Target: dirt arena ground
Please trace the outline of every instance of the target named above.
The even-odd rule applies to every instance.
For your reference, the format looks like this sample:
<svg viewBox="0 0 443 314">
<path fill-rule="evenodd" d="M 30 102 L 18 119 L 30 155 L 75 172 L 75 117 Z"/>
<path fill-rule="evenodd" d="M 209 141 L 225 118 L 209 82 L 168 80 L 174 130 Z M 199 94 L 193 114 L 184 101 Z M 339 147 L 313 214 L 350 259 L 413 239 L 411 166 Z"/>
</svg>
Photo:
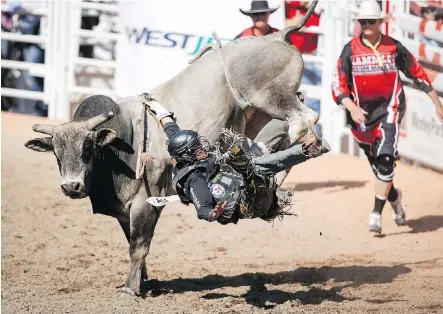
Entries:
<svg viewBox="0 0 443 314">
<path fill-rule="evenodd" d="M 392 220 L 390 206 L 384 208 L 384 237 L 374 237 L 366 228 L 367 216 L 373 205 L 372 186 L 373 178 L 365 160 L 347 156 L 331 155 L 307 162 L 292 171 L 286 184 L 296 184 L 294 211 L 299 215 L 269 224 L 260 220 L 242 221 L 237 226 L 224 226 L 198 221 L 194 209 L 179 205 L 166 207 L 158 224 L 147 261 L 150 279 L 144 290 L 144 298 L 119 297 L 119 286 L 124 283 L 129 267 L 128 245 L 116 219 L 93 214 L 88 200 L 70 200 L 62 195 L 56 161 L 52 154 L 38 153 L 26 149 L 23 144 L 27 139 L 40 136 L 31 130 L 31 125 L 44 119 L 2 113 L 2 282 L 1 299 L 2 313 L 305 313 L 443 313 L 443 175 L 400 163 L 397 168 L 396 183 L 403 191 L 408 220 L 407 226 L 397 227 Z"/>
</svg>

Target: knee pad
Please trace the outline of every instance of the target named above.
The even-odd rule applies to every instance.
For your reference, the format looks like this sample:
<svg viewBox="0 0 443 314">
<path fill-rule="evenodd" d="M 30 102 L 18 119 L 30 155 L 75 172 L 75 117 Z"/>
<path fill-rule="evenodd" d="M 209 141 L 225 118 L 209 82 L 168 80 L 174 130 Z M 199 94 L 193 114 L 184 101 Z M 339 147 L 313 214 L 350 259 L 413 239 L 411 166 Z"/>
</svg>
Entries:
<svg viewBox="0 0 443 314">
<path fill-rule="evenodd" d="M 382 181 L 386 182 L 390 182 L 393 180 L 395 163 L 394 157 L 390 155 L 382 155 L 377 158 L 377 178 Z"/>
</svg>

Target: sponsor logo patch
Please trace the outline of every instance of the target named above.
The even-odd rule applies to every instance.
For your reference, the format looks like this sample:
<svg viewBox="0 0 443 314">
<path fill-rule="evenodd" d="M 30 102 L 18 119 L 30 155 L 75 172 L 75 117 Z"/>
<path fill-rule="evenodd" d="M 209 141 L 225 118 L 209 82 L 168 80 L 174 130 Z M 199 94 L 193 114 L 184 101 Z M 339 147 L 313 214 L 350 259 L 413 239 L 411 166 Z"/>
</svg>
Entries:
<svg viewBox="0 0 443 314">
<path fill-rule="evenodd" d="M 210 189 L 211 193 L 215 198 L 219 198 L 225 195 L 225 189 L 222 185 L 218 184 L 213 184 Z"/>
<path fill-rule="evenodd" d="M 383 68 L 379 65 L 376 57 L 374 54 L 366 55 L 356 55 L 351 57 L 352 65 L 352 71 L 354 75 L 372 75 L 385 73 L 390 72 L 396 72 L 397 68 L 395 62 L 396 54 L 386 53 L 381 53 L 380 55 L 383 61 Z"/>
</svg>

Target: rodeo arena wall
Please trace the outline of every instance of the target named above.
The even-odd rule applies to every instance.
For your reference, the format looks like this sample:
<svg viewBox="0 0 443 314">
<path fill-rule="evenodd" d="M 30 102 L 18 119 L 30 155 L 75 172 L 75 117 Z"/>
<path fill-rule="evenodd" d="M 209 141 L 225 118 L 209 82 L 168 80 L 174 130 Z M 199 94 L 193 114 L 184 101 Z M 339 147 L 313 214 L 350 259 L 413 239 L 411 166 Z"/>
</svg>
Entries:
<svg viewBox="0 0 443 314">
<path fill-rule="evenodd" d="M 105 94 L 115 99 L 148 91 L 161 84 L 189 65 L 188 61 L 202 48 L 213 40 L 212 31 L 216 32 L 223 44 L 232 40 L 244 29 L 251 26 L 250 18 L 239 13 L 239 7 L 248 8 L 250 1 L 227 1 L 219 2 L 203 0 L 181 1 L 148 1 L 141 0 L 119 1 L 93 1 L 72 0 L 68 1 L 21 1 L 22 8 L 2 0 L 2 93 L 2 110 L 47 116 L 61 121 L 70 119 L 76 107 L 84 97 L 94 94 Z M 334 103 L 330 90 L 333 68 L 344 44 L 361 31 L 352 19 L 360 1 L 320 1 L 313 15 L 301 32 L 301 40 L 311 44 L 303 53 L 305 71 L 301 87 L 307 105 L 320 114 L 319 128 L 324 137 L 330 142 L 333 152 L 363 156 L 346 125 L 344 109 Z M 443 11 L 443 1 L 411 1 L 391 0 L 378 2 L 385 13 L 393 13 L 389 23 L 382 25 L 382 32 L 400 40 L 424 66 L 439 96 L 443 96 L 443 16 L 433 20 L 423 13 L 429 9 Z M 443 172 L 443 126 L 438 122 L 433 104 L 427 95 L 414 89 L 410 81 L 402 75 L 406 86 L 407 110 L 401 126 L 399 144 L 399 156 Z M 270 18 L 269 25 L 280 29 L 298 20 L 304 11 L 297 9 L 296 1 L 268 1 L 271 7 L 280 6 Z M 39 23 L 37 31 L 24 28 L 19 14 L 26 14 Z M 29 53 L 23 53 L 23 47 L 33 47 L 42 53 L 40 60 L 29 58 Z M 35 84 L 20 83 L 24 77 L 34 79 Z"/>
</svg>

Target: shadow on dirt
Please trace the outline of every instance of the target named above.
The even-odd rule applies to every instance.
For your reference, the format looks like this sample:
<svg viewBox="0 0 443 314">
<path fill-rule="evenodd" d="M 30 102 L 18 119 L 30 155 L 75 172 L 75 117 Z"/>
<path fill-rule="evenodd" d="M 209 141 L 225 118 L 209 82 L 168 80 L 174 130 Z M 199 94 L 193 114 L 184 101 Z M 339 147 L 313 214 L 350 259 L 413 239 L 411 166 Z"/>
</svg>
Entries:
<svg viewBox="0 0 443 314">
<path fill-rule="evenodd" d="M 370 181 L 352 181 L 354 180 L 344 181 L 339 180 L 337 181 L 314 182 L 301 183 L 289 182 L 285 182 L 284 186 L 291 186 L 295 184 L 294 190 L 297 192 L 306 191 L 312 191 L 324 188 L 331 188 L 340 187 L 337 191 L 332 192 L 337 192 L 350 189 L 360 188 L 366 185 Z"/>
<path fill-rule="evenodd" d="M 405 224 L 412 229 L 408 232 L 410 233 L 415 233 L 432 232 L 437 230 L 441 228 L 443 228 L 443 216 L 431 215 L 427 215 L 429 216 L 426 216 L 411 220 L 407 220 Z"/>
<path fill-rule="evenodd" d="M 249 286 L 247 293 L 240 296 L 236 296 L 223 293 L 208 293 L 202 298 L 211 299 L 218 299 L 227 297 L 242 298 L 249 304 L 263 308 L 270 308 L 288 301 L 294 301 L 304 304 L 319 304 L 325 301 L 341 302 L 345 300 L 355 300 L 339 294 L 343 288 L 350 287 L 355 288 L 365 284 L 379 284 L 390 283 L 399 275 L 408 273 L 412 270 L 404 265 L 400 266 L 354 266 L 310 268 L 302 267 L 292 271 L 273 273 L 249 273 L 233 276 L 212 275 L 201 278 L 182 278 L 165 281 L 153 280 L 148 281 L 142 288 L 145 295 L 156 296 L 167 293 L 182 293 L 192 291 L 198 291 L 215 290 L 220 288 Z M 290 292 L 279 290 L 274 287 L 282 284 L 297 284 L 309 287 L 307 291 Z M 326 284 L 337 284 L 328 290 L 310 285 Z"/>
<path fill-rule="evenodd" d="M 411 228 L 411 230 L 400 232 L 388 234 L 386 235 L 389 236 L 403 234 L 410 234 L 430 232 L 436 231 L 441 228 L 443 228 L 443 216 L 433 215 L 425 216 L 411 220 L 406 220 L 405 225 Z"/>
</svg>

